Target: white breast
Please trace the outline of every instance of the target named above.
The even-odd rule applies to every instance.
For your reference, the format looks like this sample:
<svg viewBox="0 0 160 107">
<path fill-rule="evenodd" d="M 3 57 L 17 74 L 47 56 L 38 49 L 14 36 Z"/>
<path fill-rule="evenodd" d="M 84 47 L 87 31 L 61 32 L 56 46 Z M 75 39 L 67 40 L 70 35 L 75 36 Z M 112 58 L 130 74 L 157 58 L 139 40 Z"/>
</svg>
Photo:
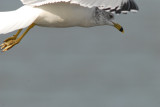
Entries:
<svg viewBox="0 0 160 107">
<path fill-rule="evenodd" d="M 65 27 L 80 26 L 85 27 L 94 26 L 93 23 L 94 22 L 92 18 L 94 10 L 95 10 L 94 8 L 90 8 L 79 6 L 81 5 L 66 3 L 56 3 L 52 4 L 47 4 L 39 7 L 35 7 L 35 8 L 39 8 L 42 11 L 40 15 L 36 21 L 34 23 L 40 26 L 53 27 Z"/>
</svg>

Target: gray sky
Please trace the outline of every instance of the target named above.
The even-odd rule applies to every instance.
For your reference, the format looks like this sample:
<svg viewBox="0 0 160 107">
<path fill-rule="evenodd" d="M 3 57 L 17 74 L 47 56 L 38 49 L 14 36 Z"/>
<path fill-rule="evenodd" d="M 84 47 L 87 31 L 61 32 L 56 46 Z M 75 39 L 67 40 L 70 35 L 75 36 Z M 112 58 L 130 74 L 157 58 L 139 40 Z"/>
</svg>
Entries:
<svg viewBox="0 0 160 107">
<path fill-rule="evenodd" d="M 156 107 L 160 106 L 160 38 L 160 20 L 159 8 L 160 0 L 137 0 L 140 10 L 137 14 L 117 15 L 115 20 L 123 26 L 125 30 L 125 34 L 122 34 L 114 28 L 107 26 L 88 28 L 82 28 L 78 27 L 72 28 L 50 28 L 36 27 L 31 30 L 19 44 L 9 51 L 0 55 L 0 107 L 76 107 Z M 17 9 L 23 4 L 18 0 L 0 0 L 0 11 L 5 11 Z M 6 38 L 13 35 L 15 32 L 0 36 L 1 43 Z"/>
</svg>

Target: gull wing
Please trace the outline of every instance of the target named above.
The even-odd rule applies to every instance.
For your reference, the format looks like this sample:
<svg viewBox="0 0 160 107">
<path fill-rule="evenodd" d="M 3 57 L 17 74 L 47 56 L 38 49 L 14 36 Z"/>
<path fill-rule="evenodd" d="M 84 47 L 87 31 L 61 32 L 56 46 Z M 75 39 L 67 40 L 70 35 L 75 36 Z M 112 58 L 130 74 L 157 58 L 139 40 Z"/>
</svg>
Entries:
<svg viewBox="0 0 160 107">
<path fill-rule="evenodd" d="M 127 13 L 128 11 L 137 12 L 139 9 L 137 5 L 134 1 L 135 0 L 21 0 L 21 2 L 25 5 L 39 6 L 51 3 L 66 2 L 70 2 L 72 5 L 72 3 L 74 4 L 78 4 L 82 6 L 91 8 L 94 7 L 99 7 L 97 8 L 103 9 L 107 11 L 118 13 Z"/>
</svg>

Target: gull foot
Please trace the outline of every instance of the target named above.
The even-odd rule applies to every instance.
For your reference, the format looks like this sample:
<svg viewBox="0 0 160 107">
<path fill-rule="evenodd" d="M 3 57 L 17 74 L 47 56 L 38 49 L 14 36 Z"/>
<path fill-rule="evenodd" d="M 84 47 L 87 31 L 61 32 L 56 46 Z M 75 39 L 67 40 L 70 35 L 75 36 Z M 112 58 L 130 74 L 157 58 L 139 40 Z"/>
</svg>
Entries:
<svg viewBox="0 0 160 107">
<path fill-rule="evenodd" d="M 10 49 L 14 46 L 19 43 L 19 40 L 13 37 L 11 37 L 7 39 L 4 41 L 5 42 L 0 45 L 2 52 L 4 52 Z"/>
<path fill-rule="evenodd" d="M 17 36 L 18 35 L 13 35 L 13 36 L 8 38 L 5 40 L 3 41 L 6 42 L 12 40 L 16 40 Z"/>
</svg>

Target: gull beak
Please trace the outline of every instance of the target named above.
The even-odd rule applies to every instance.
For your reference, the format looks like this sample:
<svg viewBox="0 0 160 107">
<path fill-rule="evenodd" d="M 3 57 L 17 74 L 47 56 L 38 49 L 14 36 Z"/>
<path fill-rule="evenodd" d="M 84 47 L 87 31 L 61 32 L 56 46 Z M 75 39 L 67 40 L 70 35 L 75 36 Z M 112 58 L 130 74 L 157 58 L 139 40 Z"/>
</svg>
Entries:
<svg viewBox="0 0 160 107">
<path fill-rule="evenodd" d="M 123 27 L 117 23 L 113 22 L 112 22 L 114 27 L 120 31 L 120 32 L 124 33 Z"/>
</svg>

